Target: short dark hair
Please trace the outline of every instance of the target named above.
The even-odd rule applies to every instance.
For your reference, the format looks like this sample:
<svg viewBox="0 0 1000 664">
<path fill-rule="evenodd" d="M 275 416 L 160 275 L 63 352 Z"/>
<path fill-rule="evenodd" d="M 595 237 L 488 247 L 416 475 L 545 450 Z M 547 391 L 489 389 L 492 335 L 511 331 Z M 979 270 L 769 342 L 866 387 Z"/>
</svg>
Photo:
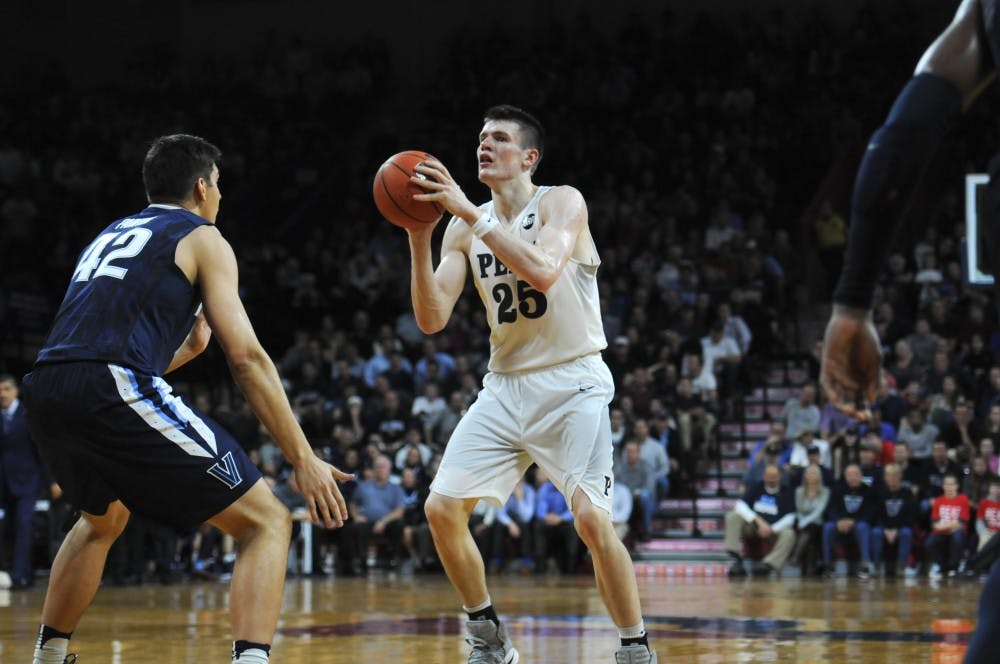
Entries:
<svg viewBox="0 0 1000 664">
<path fill-rule="evenodd" d="M 18 382 L 15 376 L 11 374 L 7 373 L 0 373 L 0 384 L 9 382 L 13 384 L 16 388 L 18 386 Z"/>
<path fill-rule="evenodd" d="M 541 123 L 535 116 L 520 108 L 505 104 L 491 107 L 484 113 L 483 122 L 494 120 L 515 122 L 519 126 L 522 148 L 535 148 L 540 154 L 532 169 L 532 173 L 536 169 L 542 158 L 544 151 L 545 131 Z"/>
<path fill-rule="evenodd" d="M 144 183 L 148 200 L 152 203 L 180 202 L 187 199 L 199 177 L 209 182 L 213 165 L 218 163 L 222 152 L 214 145 L 199 137 L 185 134 L 174 134 L 160 137 L 154 140 L 145 157 L 142 170 Z"/>
</svg>

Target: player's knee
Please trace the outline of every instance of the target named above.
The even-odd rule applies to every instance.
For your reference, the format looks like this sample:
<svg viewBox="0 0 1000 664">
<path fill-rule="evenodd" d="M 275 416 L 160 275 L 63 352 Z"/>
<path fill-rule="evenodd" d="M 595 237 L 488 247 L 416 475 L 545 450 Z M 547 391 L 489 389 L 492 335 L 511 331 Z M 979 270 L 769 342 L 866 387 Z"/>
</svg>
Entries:
<svg viewBox="0 0 1000 664">
<path fill-rule="evenodd" d="M 425 514 L 431 527 L 437 529 L 448 528 L 457 523 L 464 523 L 462 504 L 459 500 L 431 492 L 425 504 Z"/>
<path fill-rule="evenodd" d="M 590 549 L 599 548 L 605 544 L 608 537 L 612 532 L 610 518 L 608 514 L 587 501 L 581 501 L 574 511 L 574 525 L 580 537 Z"/>
<path fill-rule="evenodd" d="M 129 510 L 119 503 L 112 503 L 105 514 L 98 516 L 85 514 L 84 518 L 94 538 L 105 538 L 116 539 L 124 530 L 128 523 L 130 516 Z"/>
</svg>

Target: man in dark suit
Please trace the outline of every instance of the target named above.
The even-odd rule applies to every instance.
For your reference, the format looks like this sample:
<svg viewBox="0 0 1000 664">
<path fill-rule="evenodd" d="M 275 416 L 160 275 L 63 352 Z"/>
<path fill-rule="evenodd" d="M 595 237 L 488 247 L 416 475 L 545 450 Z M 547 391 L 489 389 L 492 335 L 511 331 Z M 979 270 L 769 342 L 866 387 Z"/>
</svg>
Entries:
<svg viewBox="0 0 1000 664">
<path fill-rule="evenodd" d="M 0 491 L 4 498 L 8 520 L 13 522 L 14 531 L 13 548 L 12 587 L 18 589 L 29 587 L 33 582 L 33 567 L 31 557 L 33 537 L 32 520 L 36 500 L 41 489 L 45 473 L 35 445 L 29 434 L 26 413 L 18 398 L 18 385 L 16 379 L 8 374 L 0 374 Z"/>
</svg>

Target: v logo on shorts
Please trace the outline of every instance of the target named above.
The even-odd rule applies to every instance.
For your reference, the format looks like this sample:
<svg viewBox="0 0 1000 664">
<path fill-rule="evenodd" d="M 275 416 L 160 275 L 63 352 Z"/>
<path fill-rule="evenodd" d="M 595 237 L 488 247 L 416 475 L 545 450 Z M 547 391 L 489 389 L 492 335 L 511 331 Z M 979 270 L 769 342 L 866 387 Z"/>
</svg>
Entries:
<svg viewBox="0 0 1000 664">
<path fill-rule="evenodd" d="M 232 452 L 227 452 L 222 459 L 222 465 L 217 462 L 207 470 L 207 473 L 218 479 L 232 489 L 241 484 L 243 480 L 235 463 Z"/>
<path fill-rule="evenodd" d="M 596 386 L 592 384 L 586 385 L 581 384 L 580 386 L 579 384 L 579 392 L 585 392 L 589 391 L 595 387 L 597 387 Z"/>
</svg>

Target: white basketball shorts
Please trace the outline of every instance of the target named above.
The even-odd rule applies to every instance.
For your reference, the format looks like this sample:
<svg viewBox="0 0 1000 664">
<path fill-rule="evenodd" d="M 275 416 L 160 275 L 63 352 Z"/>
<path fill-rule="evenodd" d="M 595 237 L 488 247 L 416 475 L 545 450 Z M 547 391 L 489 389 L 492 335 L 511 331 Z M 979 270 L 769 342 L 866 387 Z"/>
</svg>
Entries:
<svg viewBox="0 0 1000 664">
<path fill-rule="evenodd" d="M 500 506 L 505 504 L 517 482 L 532 462 L 536 462 L 570 503 L 577 488 L 582 489 L 594 504 L 611 513 L 613 490 L 613 452 L 608 406 L 614 394 L 613 377 L 598 353 L 538 371 L 515 374 L 490 373 L 485 376 L 483 389 L 452 434 L 431 489 L 440 494 L 458 499 L 481 498 Z"/>
</svg>

